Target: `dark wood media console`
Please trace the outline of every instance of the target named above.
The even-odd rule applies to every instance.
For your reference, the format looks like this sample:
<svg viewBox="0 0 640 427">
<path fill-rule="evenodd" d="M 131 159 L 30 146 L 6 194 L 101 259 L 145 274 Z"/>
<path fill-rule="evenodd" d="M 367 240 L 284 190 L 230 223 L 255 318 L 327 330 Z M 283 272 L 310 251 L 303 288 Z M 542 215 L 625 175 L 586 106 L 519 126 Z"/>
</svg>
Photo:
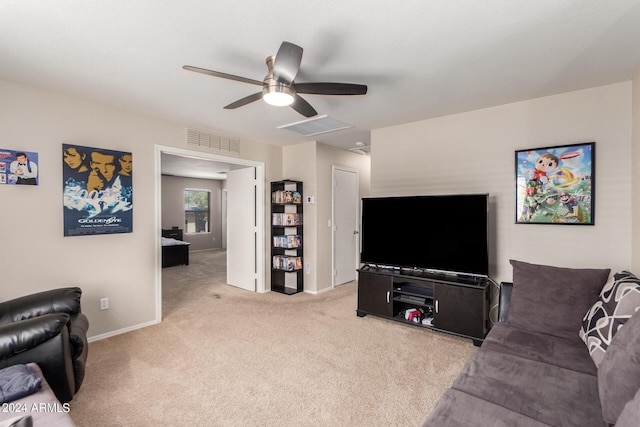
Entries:
<svg viewBox="0 0 640 427">
<path fill-rule="evenodd" d="M 358 298 L 357 315 L 361 317 L 370 314 L 417 326 L 448 333 L 471 339 L 476 346 L 481 344 L 489 330 L 490 286 L 489 280 L 484 278 L 460 277 L 454 275 L 426 273 L 421 271 L 375 268 L 367 266 L 358 270 Z M 420 321 L 407 320 L 406 312 L 414 309 L 419 310 Z"/>
</svg>

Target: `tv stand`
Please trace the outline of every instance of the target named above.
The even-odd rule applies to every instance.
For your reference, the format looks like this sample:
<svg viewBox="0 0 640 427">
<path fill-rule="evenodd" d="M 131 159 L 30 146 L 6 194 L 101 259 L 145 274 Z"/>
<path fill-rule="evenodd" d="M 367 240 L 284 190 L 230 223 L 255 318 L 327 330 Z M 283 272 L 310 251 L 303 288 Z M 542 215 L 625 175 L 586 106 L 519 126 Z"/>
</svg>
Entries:
<svg viewBox="0 0 640 427">
<path fill-rule="evenodd" d="M 489 311 L 490 285 L 488 279 L 480 277 L 432 272 L 411 269 L 393 270 L 379 268 L 369 265 L 358 270 L 358 299 L 357 316 L 363 317 L 369 314 L 416 326 L 452 334 L 471 339 L 477 347 L 481 344 L 489 330 Z M 412 315 L 415 310 L 419 312 Z"/>
</svg>

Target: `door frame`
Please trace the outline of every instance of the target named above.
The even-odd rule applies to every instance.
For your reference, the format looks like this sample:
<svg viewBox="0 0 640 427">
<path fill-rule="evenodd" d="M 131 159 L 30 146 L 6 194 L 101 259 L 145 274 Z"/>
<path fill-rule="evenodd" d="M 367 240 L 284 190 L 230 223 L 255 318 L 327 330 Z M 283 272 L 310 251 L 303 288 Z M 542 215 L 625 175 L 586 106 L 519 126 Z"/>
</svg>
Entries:
<svg viewBox="0 0 640 427">
<path fill-rule="evenodd" d="M 265 194 L 265 166 L 264 162 L 253 161 L 234 157 L 156 144 L 155 148 L 155 210 L 156 214 L 155 219 L 156 270 L 155 301 L 156 321 L 160 322 L 162 318 L 162 269 L 161 226 L 162 214 L 161 191 L 161 166 L 162 162 L 161 157 L 162 153 L 177 155 L 199 159 L 203 159 L 243 166 L 254 167 L 256 171 L 256 274 L 256 292 L 261 293 L 267 292 L 265 282 Z"/>
<path fill-rule="evenodd" d="M 358 236 L 356 240 L 355 251 L 355 262 L 354 269 L 358 269 L 359 263 L 360 235 L 360 224 L 359 215 L 360 205 L 358 202 L 360 198 L 359 177 L 358 170 L 352 168 L 335 165 L 332 165 L 331 186 L 331 193 L 332 191 L 331 199 L 332 203 L 331 214 L 331 261 L 332 265 L 331 270 L 331 278 L 332 288 L 336 287 L 335 278 L 335 258 L 336 254 L 335 247 L 335 185 L 335 174 L 336 170 L 339 170 L 355 174 L 356 182 L 356 190 L 357 198 L 355 217 L 356 229 Z"/>
</svg>

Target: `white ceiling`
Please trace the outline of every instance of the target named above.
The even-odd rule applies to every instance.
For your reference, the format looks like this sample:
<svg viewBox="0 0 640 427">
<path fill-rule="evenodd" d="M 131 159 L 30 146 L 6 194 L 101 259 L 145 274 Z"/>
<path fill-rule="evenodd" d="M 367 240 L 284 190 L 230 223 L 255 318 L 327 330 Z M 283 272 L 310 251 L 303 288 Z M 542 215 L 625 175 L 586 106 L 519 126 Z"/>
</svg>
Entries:
<svg viewBox="0 0 640 427">
<path fill-rule="evenodd" d="M 228 171 L 238 168 L 240 166 L 231 164 L 214 161 L 202 158 L 194 158 L 165 153 L 161 153 L 161 174 L 166 175 L 193 178 L 226 180 Z"/>
<path fill-rule="evenodd" d="M 324 0 L 312 2 L 289 0 L 0 0 L 0 79 L 64 92 L 221 133 L 226 136 L 285 145 L 313 139 L 344 148 L 354 147 L 357 140 L 369 143 L 371 129 L 628 80 L 640 69 L 640 0 Z M 355 127 L 310 138 L 275 127 L 305 119 L 289 108 L 276 108 L 259 101 L 237 110 L 222 110 L 225 105 L 257 91 L 255 86 L 184 71 L 182 65 L 191 65 L 260 80 L 266 75 L 265 57 L 275 54 L 283 39 L 304 47 L 301 70 L 295 82 L 328 81 L 368 84 L 367 96 L 343 97 L 304 95 L 318 111 Z"/>
</svg>

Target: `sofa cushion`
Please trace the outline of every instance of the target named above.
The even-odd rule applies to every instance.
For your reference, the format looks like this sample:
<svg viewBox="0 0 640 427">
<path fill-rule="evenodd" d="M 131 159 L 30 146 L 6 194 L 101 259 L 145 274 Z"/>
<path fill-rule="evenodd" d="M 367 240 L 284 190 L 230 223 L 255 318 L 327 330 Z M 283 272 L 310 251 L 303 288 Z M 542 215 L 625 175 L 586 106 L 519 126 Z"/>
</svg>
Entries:
<svg viewBox="0 0 640 427">
<path fill-rule="evenodd" d="M 447 389 L 424 423 L 422 427 L 467 427 L 471 426 L 478 427 L 548 427 L 548 425 L 503 407 L 457 390 Z"/>
<path fill-rule="evenodd" d="M 600 365 L 607 349 L 616 333 L 620 328 L 640 307 L 640 279 L 628 271 L 623 271 L 614 275 L 613 279 L 605 285 L 597 301 L 587 312 L 583 319 L 583 325 L 578 334 L 587 346 L 595 364 Z"/>
<path fill-rule="evenodd" d="M 638 420 L 640 420 L 640 389 L 636 393 L 634 399 L 626 403 L 620 416 L 615 423 L 616 427 L 637 427 L 638 423 Z"/>
<path fill-rule="evenodd" d="M 481 347 L 468 361 L 451 388 L 490 402 L 538 421 L 552 426 L 575 427 L 604 427 L 598 392 L 598 378 L 595 376 L 504 353 L 487 350 Z"/>
<path fill-rule="evenodd" d="M 627 402 L 631 401 L 640 387 L 640 316 L 637 312 L 617 333 L 611 343 L 599 367 L 598 374 L 599 393 L 602 406 L 603 419 L 611 424 L 615 423 Z"/>
<path fill-rule="evenodd" d="M 583 342 L 575 335 L 570 339 L 556 337 L 549 335 L 520 329 L 506 323 L 495 323 L 481 345 L 483 349 L 509 354 L 588 374 L 595 376 L 597 372 L 596 367 L 591 359 Z"/>
<path fill-rule="evenodd" d="M 575 337 L 580 329 L 585 312 L 591 307 L 608 278 L 611 269 L 574 269 L 532 264 L 519 261 L 511 260 L 513 268 L 513 287 L 508 322 L 521 329 L 567 338 Z"/>
</svg>

